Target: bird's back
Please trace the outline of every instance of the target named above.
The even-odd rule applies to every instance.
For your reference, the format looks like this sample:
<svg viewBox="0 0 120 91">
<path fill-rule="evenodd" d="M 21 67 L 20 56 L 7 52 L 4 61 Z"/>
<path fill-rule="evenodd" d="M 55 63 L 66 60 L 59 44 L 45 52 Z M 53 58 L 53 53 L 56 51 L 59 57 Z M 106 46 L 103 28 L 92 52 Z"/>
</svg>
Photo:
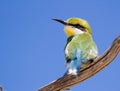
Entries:
<svg viewBox="0 0 120 91">
<path fill-rule="evenodd" d="M 79 55 L 80 59 L 83 60 L 92 59 L 96 57 L 98 53 L 97 48 L 93 40 L 91 35 L 87 33 L 83 33 L 85 34 L 79 34 L 72 37 L 67 44 L 65 48 L 65 55 L 67 60 L 72 59 L 73 59 L 77 56 L 75 55 Z M 78 52 L 79 50 L 80 54 L 76 53 L 77 50 Z"/>
</svg>

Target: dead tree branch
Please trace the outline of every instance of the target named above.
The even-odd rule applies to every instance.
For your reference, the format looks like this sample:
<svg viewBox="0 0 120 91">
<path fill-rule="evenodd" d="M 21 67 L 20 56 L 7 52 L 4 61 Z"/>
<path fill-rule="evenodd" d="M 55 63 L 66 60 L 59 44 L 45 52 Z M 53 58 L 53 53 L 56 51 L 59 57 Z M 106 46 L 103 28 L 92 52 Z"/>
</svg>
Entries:
<svg viewBox="0 0 120 91">
<path fill-rule="evenodd" d="M 0 91 L 3 91 L 3 89 L 1 85 L 0 87 Z"/>
<path fill-rule="evenodd" d="M 117 56 L 120 51 L 120 36 L 118 36 L 114 41 L 109 49 L 102 55 L 94 60 L 95 61 L 89 64 L 84 67 L 81 68 L 80 76 L 67 75 L 67 76 L 62 77 L 51 83 L 37 90 L 40 91 L 62 91 L 66 89 L 68 89 L 74 85 L 75 85 L 82 82 L 83 81 L 89 78 L 94 75 L 98 72 L 104 68 L 113 61 L 116 56 Z"/>
</svg>

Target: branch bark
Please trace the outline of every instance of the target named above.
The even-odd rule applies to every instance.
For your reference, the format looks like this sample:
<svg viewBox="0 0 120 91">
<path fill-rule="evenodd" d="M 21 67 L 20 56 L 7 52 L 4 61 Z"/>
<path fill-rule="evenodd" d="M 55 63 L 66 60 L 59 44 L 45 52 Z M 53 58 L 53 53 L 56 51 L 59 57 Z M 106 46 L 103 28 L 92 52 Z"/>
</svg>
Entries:
<svg viewBox="0 0 120 91">
<path fill-rule="evenodd" d="M 92 63 L 86 65 L 81 68 L 80 76 L 69 75 L 65 76 L 64 76 L 49 84 L 37 90 L 40 91 L 63 91 L 67 89 L 68 89 L 74 85 L 75 85 L 82 82 L 83 81 L 89 78 L 94 75 L 98 72 L 104 68 L 113 61 L 116 56 L 117 56 L 120 51 L 120 36 L 118 36 L 114 41 L 109 49 L 103 54 L 99 57 L 95 59 Z"/>
<path fill-rule="evenodd" d="M 1 85 L 0 87 L 0 91 L 3 91 L 3 89 Z"/>
</svg>

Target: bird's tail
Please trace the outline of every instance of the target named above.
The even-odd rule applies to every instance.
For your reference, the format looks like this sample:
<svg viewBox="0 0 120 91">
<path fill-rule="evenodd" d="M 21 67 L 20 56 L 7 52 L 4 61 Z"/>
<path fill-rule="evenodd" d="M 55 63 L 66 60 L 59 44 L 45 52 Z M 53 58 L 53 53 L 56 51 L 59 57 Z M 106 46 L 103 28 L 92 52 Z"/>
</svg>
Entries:
<svg viewBox="0 0 120 91">
<path fill-rule="evenodd" d="M 79 75 L 80 73 L 80 69 L 81 63 L 79 59 L 73 59 L 75 60 L 70 60 L 70 63 L 67 64 L 67 70 L 64 75 L 70 75 L 68 74 L 75 75 Z"/>
</svg>

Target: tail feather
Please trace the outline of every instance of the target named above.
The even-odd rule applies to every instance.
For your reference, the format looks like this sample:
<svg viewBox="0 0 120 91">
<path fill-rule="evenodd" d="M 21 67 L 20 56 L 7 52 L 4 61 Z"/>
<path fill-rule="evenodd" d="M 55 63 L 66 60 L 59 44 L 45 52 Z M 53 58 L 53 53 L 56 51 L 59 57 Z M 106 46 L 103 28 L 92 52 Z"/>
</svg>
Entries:
<svg viewBox="0 0 120 91">
<path fill-rule="evenodd" d="M 67 70 L 65 74 L 66 75 L 70 74 L 75 75 L 79 75 L 80 73 L 80 68 L 81 64 L 80 60 L 76 59 L 72 60 L 71 60 L 69 64 L 67 64 Z"/>
</svg>

